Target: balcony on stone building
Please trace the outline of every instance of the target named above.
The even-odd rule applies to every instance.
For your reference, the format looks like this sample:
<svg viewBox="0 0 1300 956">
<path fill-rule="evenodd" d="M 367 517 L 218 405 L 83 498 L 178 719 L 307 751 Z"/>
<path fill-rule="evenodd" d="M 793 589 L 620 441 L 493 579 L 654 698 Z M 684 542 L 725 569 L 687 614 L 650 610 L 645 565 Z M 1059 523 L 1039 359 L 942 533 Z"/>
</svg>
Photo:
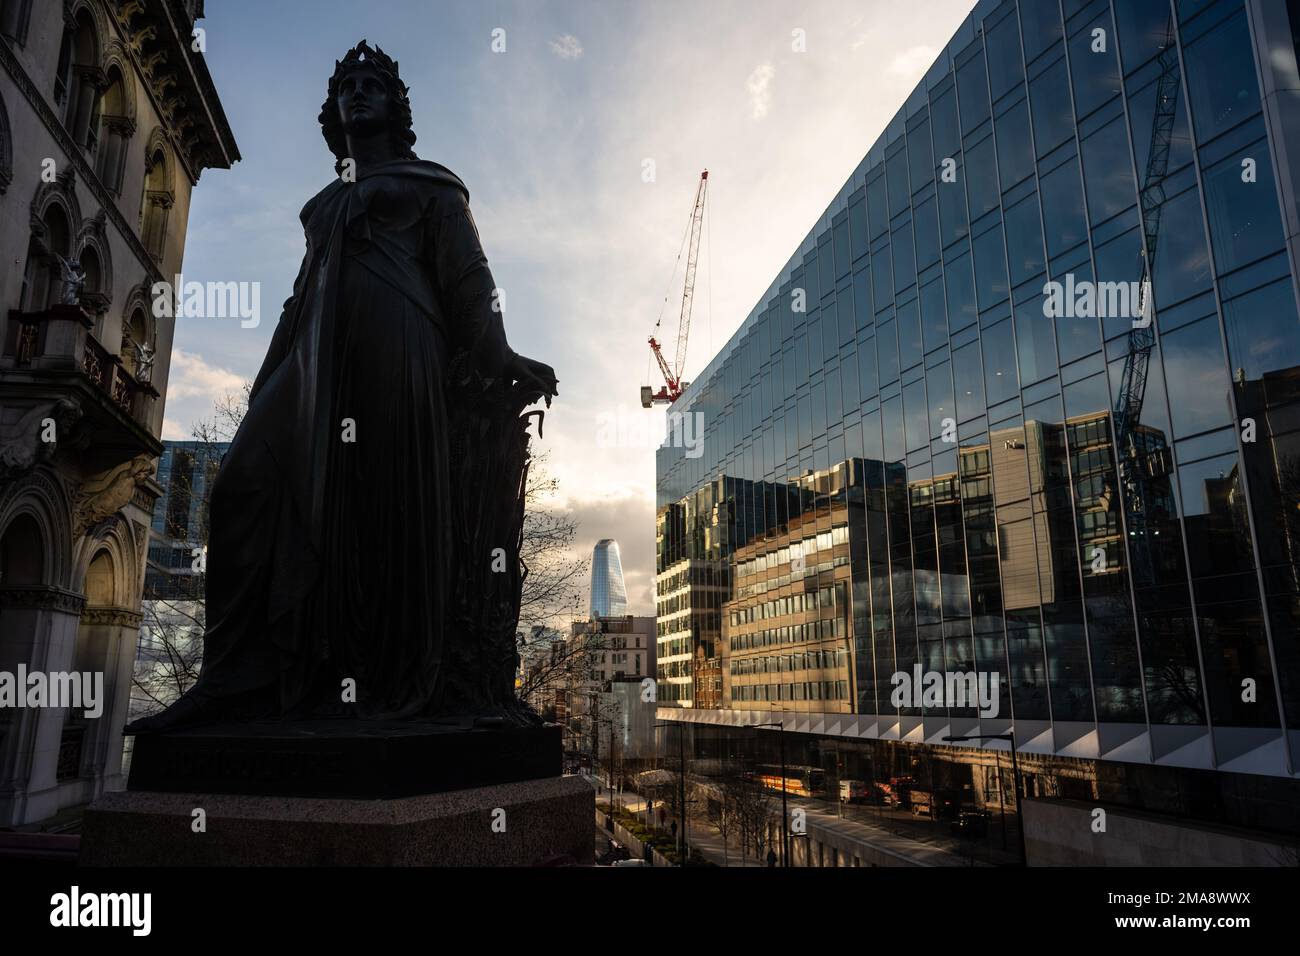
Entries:
<svg viewBox="0 0 1300 956">
<path fill-rule="evenodd" d="M 57 304 L 36 312 L 10 311 L 7 336 L 0 354 L 0 403 L 23 407 L 67 397 L 76 400 L 82 411 L 75 439 L 91 467 L 108 468 L 141 454 L 157 457 L 163 449 L 150 426 L 159 394 L 151 384 L 134 376 L 119 357 L 108 350 L 93 334 L 94 320 L 80 305 Z"/>
</svg>

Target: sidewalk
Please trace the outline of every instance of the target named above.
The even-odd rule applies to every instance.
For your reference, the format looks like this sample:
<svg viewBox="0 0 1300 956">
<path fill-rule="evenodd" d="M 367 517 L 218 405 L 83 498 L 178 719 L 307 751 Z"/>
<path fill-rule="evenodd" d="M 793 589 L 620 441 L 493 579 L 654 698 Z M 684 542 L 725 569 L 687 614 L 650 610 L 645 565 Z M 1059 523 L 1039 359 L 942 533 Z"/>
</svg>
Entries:
<svg viewBox="0 0 1300 956">
<path fill-rule="evenodd" d="M 911 839 L 892 832 L 886 827 L 860 821 L 846 819 L 824 809 L 817 801 L 790 798 L 791 809 L 798 807 L 805 811 L 809 836 L 823 843 L 832 843 L 850 847 L 861 844 L 871 848 L 879 855 L 896 860 L 897 866 L 970 866 L 968 859 L 943 848 Z M 730 840 L 730 851 L 724 851 L 723 840 L 717 830 L 706 823 L 688 818 L 688 842 L 702 855 L 719 866 L 748 866 L 761 867 L 767 865 L 750 855 L 742 864 L 739 844 Z M 645 800 L 635 793 L 615 793 L 615 803 L 630 812 L 638 813 L 644 822 Z M 602 806 L 610 791 L 602 785 L 597 792 L 597 806 Z M 657 825 L 657 808 L 651 823 Z M 588 777 L 589 782 L 596 784 L 596 779 Z"/>
</svg>

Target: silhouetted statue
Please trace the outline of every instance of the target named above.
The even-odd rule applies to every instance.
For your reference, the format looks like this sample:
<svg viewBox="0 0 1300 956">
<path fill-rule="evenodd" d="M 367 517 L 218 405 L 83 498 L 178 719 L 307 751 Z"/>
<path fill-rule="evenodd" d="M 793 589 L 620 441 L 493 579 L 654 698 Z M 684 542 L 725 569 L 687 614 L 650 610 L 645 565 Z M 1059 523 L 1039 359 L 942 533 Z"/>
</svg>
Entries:
<svg viewBox="0 0 1300 956">
<path fill-rule="evenodd" d="M 517 619 L 524 571 L 519 561 L 529 440 L 525 407 L 558 394 L 552 367 L 514 353 L 507 344 L 496 289 L 470 212 L 466 185 L 445 167 L 415 157 L 408 94 L 395 61 L 363 41 L 336 65 L 319 118 L 340 177 L 321 190 L 300 212 L 308 243 L 304 261 L 250 395 L 249 408 L 212 487 L 206 585 L 207 610 L 203 668 L 197 684 L 166 711 L 128 727 L 135 733 L 232 720 L 349 716 L 374 719 L 498 717 L 513 725 L 538 720 L 514 695 Z"/>
</svg>

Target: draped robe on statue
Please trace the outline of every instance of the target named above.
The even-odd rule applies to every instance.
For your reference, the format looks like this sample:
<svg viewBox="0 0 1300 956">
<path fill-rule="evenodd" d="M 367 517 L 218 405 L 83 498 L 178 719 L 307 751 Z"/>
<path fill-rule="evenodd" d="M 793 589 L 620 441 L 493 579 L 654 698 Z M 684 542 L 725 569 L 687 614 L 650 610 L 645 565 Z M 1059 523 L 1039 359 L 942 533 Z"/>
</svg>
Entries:
<svg viewBox="0 0 1300 956">
<path fill-rule="evenodd" d="M 383 163 L 361 173 L 354 184 L 335 180 L 306 204 L 301 214 L 308 244 L 303 264 L 251 393 L 249 407 L 212 488 L 206 588 L 207 612 L 203 668 L 192 694 L 203 701 L 208 717 L 307 717 L 349 713 L 371 718 L 403 718 L 440 712 L 451 598 L 457 576 L 456 495 L 448 410 L 454 368 L 481 383 L 499 381 L 511 356 L 486 261 L 461 180 L 436 163 L 416 160 Z M 356 680 L 356 705 L 342 703 L 342 683 Z"/>
</svg>

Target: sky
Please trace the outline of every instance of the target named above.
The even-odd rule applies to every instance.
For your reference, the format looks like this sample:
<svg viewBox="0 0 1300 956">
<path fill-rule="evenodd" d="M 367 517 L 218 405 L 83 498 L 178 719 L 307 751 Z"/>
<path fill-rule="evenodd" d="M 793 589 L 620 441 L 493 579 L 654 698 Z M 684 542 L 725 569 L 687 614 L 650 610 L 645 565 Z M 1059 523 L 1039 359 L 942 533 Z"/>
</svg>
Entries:
<svg viewBox="0 0 1300 956">
<path fill-rule="evenodd" d="M 398 61 L 412 102 L 417 156 L 447 165 L 465 181 L 494 278 L 502 291 L 511 348 L 555 367 L 560 391 L 534 449 L 560 484 L 549 506 L 577 521 L 576 550 L 587 554 L 601 537 L 619 540 L 631 614 L 654 614 L 654 447 L 630 428 L 640 422 L 652 436 L 665 408 L 641 409 L 639 386 L 663 386 L 646 341 L 657 319 L 672 363 L 683 283 L 677 261 L 700 173 L 709 169 L 709 187 L 684 379 L 701 371 L 735 331 L 974 5 L 972 0 L 827 0 L 797 4 L 772 0 L 590 0 L 498 2 L 487 0 L 224 0 L 207 4 L 207 61 L 243 159 L 229 170 L 205 170 L 192 198 L 183 270 L 185 280 L 260 283 L 261 321 L 249 329 L 232 319 L 178 319 L 165 412 L 164 439 L 189 439 L 194 423 L 210 418 L 215 400 L 255 377 L 304 253 L 299 211 L 335 174 L 316 120 L 335 61 L 363 37 Z"/>
</svg>

